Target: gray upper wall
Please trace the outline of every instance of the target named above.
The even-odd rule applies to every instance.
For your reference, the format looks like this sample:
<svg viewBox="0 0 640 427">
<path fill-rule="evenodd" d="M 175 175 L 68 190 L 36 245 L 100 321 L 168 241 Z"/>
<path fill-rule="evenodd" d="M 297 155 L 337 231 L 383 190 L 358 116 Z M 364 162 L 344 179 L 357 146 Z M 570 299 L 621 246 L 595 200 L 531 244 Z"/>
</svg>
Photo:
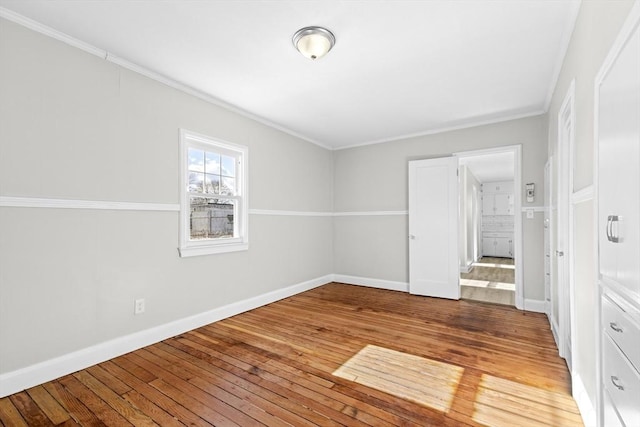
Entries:
<svg viewBox="0 0 640 427">
<path fill-rule="evenodd" d="M 547 156 L 547 115 L 543 115 L 403 140 L 334 151 L 335 186 L 334 191 L 334 208 L 336 212 L 405 211 L 408 207 L 408 161 L 449 155 L 453 153 L 513 145 L 522 145 L 522 183 L 536 183 L 536 199 L 534 203 L 523 202 L 523 206 L 544 206 L 544 167 Z M 408 279 L 407 221 L 405 216 L 365 216 L 359 217 L 337 217 L 334 221 L 334 264 L 336 273 L 341 274 L 406 283 Z M 524 298 L 530 300 L 544 301 L 543 226 L 543 212 L 536 212 L 534 220 L 523 219 L 523 256 Z"/>
<path fill-rule="evenodd" d="M 213 137 L 248 146 L 250 151 L 250 208 L 330 212 L 332 208 L 332 159 L 329 151 L 177 90 L 6 20 L 0 23 L 2 58 L 2 99 L 0 104 L 3 122 L 0 133 L 3 142 L 0 163 L 1 195 L 163 203 L 179 203 L 178 131 L 183 128 Z"/>
<path fill-rule="evenodd" d="M 332 152 L 168 86 L 12 22 L 0 18 L 0 196 L 171 204 L 179 204 L 179 128 L 249 147 L 249 209 L 331 213 L 333 198 Z M 249 215 L 249 251 L 185 258 L 177 256 L 179 212 L 136 210 L 67 209 L 0 207 L 0 375 L 113 340 L 333 273 L 331 216 Z M 147 310 L 142 316 L 133 316 L 133 300 L 145 297 Z"/>
<path fill-rule="evenodd" d="M 522 145 L 522 183 L 532 182 L 536 183 L 536 202 L 529 204 L 523 201 L 523 205 L 542 206 L 544 202 L 543 184 L 544 174 L 544 166 L 547 156 L 547 132 L 546 115 L 533 117 L 396 141 L 334 151 L 335 186 L 334 193 L 334 208 L 336 212 L 355 211 L 407 210 L 408 205 L 407 178 L 409 160 L 423 159 L 431 157 L 446 156 L 459 152 L 513 145 Z"/>
</svg>

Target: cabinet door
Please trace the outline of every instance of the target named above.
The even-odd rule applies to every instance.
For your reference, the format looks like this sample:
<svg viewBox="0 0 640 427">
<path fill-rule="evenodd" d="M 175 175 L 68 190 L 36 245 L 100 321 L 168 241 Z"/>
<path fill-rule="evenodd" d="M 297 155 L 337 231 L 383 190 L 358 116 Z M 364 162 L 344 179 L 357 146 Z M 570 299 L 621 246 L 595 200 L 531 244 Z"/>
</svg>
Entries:
<svg viewBox="0 0 640 427">
<path fill-rule="evenodd" d="M 503 257 L 510 257 L 510 245 L 509 243 L 510 239 L 506 237 L 499 237 L 495 238 L 495 252 L 496 256 Z"/>
<path fill-rule="evenodd" d="M 491 238 L 483 237 L 482 242 L 482 248 L 483 256 L 496 256 L 496 249 L 495 238 Z"/>
<path fill-rule="evenodd" d="M 509 194 L 496 194 L 494 197 L 495 210 L 494 208 L 495 215 L 513 215 L 513 196 Z"/>
<path fill-rule="evenodd" d="M 598 158 L 599 162 L 598 175 L 598 193 L 599 203 L 598 216 L 599 238 L 599 266 L 603 281 L 612 281 L 621 285 L 636 295 L 640 295 L 640 213 L 640 119 L 640 30 L 638 28 L 618 56 L 599 88 Z"/>
<path fill-rule="evenodd" d="M 482 214 L 486 216 L 495 215 L 495 211 L 494 196 L 493 194 L 485 194 L 483 195 L 482 204 Z"/>
<path fill-rule="evenodd" d="M 624 427 L 616 411 L 609 395 L 608 391 L 604 390 L 603 395 L 603 414 L 604 422 L 603 426 L 610 427 Z"/>
</svg>

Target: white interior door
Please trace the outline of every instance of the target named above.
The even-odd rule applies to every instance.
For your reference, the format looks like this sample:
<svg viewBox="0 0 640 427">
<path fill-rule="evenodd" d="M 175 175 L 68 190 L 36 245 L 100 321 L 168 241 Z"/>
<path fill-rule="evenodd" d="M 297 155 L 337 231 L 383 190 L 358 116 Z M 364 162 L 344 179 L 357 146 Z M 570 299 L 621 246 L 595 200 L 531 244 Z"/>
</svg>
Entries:
<svg viewBox="0 0 640 427">
<path fill-rule="evenodd" d="M 458 256 L 458 157 L 452 157 L 413 161 L 409 161 L 409 254 L 410 266 L 409 289 L 411 294 L 453 299 L 460 299 Z"/>
<path fill-rule="evenodd" d="M 571 305 L 569 266 L 569 229 L 570 225 L 569 216 L 570 195 L 569 180 L 569 139 L 571 138 L 572 126 L 570 118 L 563 118 L 563 122 L 559 124 L 560 128 L 560 138 L 558 150 L 559 171 L 558 176 L 558 226 L 556 251 L 559 295 L 560 321 L 560 332 L 562 336 L 560 340 L 560 355 L 565 358 L 570 371 L 572 367 L 571 346 L 571 320 L 570 303 Z"/>
</svg>

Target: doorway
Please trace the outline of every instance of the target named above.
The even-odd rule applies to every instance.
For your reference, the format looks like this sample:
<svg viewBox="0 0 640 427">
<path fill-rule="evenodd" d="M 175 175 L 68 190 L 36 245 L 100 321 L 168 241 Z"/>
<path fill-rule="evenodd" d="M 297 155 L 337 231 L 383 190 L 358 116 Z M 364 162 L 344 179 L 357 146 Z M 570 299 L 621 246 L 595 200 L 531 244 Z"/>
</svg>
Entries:
<svg viewBox="0 0 640 427">
<path fill-rule="evenodd" d="M 523 308 L 521 244 L 521 211 L 520 149 L 519 145 L 501 148 L 455 153 L 459 159 L 459 249 L 461 298 L 513 306 Z"/>
<path fill-rule="evenodd" d="M 456 153 L 448 157 L 409 161 L 409 225 L 408 229 L 409 249 L 409 291 L 414 294 L 441 298 L 460 299 L 460 272 L 467 274 L 485 268 L 507 270 L 512 270 L 513 280 L 509 304 L 524 310 L 522 243 L 521 145 L 514 145 L 489 149 Z M 485 198 L 486 188 L 492 183 L 494 187 L 490 205 L 494 216 L 503 217 L 500 223 L 493 221 L 491 225 L 495 227 L 504 227 L 508 217 L 512 231 L 510 236 L 498 235 L 486 235 L 487 231 L 500 234 L 505 229 L 489 230 L 483 222 L 482 213 L 488 209 L 489 198 Z M 476 178 L 477 184 L 460 186 L 461 174 L 468 172 L 481 177 L 483 184 Z M 504 163 L 508 164 L 509 176 L 484 178 L 485 174 L 493 173 Z M 496 187 L 497 179 L 510 180 L 509 195 L 501 183 Z M 485 280 L 487 289 L 491 288 L 492 280 Z M 487 293 L 496 293 L 500 289 L 493 289 Z M 493 238 L 491 246 L 486 238 Z M 482 172 L 481 165 L 488 170 Z M 425 263 L 426 258 L 433 262 Z M 492 246 L 494 252 L 488 253 Z"/>
</svg>

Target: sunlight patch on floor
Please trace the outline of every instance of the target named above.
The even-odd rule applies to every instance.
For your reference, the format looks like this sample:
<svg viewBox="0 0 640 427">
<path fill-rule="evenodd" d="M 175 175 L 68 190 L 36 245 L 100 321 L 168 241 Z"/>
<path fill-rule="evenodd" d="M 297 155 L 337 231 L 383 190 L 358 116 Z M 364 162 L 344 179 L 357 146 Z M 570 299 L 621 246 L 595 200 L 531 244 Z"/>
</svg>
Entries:
<svg viewBox="0 0 640 427">
<path fill-rule="evenodd" d="M 450 408 L 463 371 L 461 367 L 372 345 L 367 345 L 335 371 L 333 375 L 346 379 L 443 412 L 447 412 Z"/>
<path fill-rule="evenodd" d="M 471 286 L 475 287 L 488 288 L 508 290 L 515 291 L 515 284 L 509 283 L 498 282 L 494 282 L 483 280 L 464 279 L 460 278 L 460 285 L 465 286 Z"/>
<path fill-rule="evenodd" d="M 489 375 L 483 374 L 477 390 L 474 406 L 473 420 L 481 424 L 498 427 L 527 426 L 582 426 L 582 420 L 576 405 L 570 396 L 557 393 Z M 572 407 L 573 411 L 562 410 L 563 408 Z"/>
<path fill-rule="evenodd" d="M 471 265 L 479 267 L 488 267 L 506 269 L 515 270 L 515 265 L 502 264 L 490 263 L 475 262 Z"/>
</svg>

